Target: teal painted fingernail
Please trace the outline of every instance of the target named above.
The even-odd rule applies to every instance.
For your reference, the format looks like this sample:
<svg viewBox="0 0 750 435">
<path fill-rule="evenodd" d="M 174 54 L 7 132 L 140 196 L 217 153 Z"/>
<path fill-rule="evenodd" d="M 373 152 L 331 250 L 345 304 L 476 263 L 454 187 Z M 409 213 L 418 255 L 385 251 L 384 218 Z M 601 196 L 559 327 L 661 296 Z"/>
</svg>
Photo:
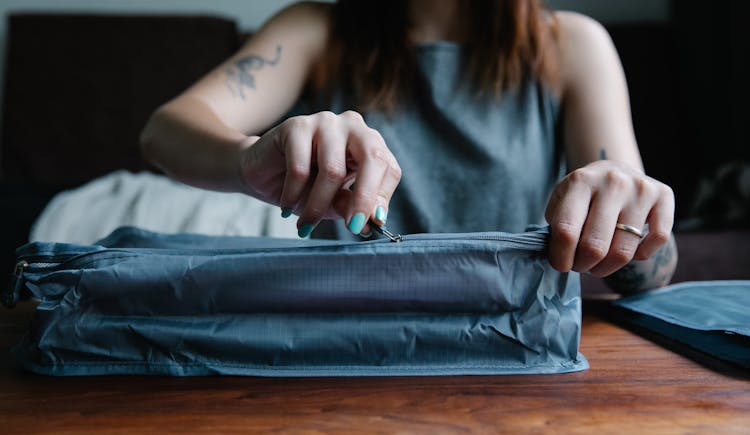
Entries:
<svg viewBox="0 0 750 435">
<path fill-rule="evenodd" d="M 356 213 L 352 218 L 348 226 L 349 231 L 356 235 L 360 233 L 364 227 L 365 221 L 365 215 L 362 213 Z"/>
<path fill-rule="evenodd" d="M 304 238 L 308 237 L 310 235 L 314 228 L 314 224 L 304 223 L 306 224 L 302 224 L 298 230 L 298 233 L 299 237 Z"/>
<path fill-rule="evenodd" d="M 387 218 L 387 214 L 383 206 L 379 206 L 376 208 L 375 215 L 375 219 L 382 223 L 382 225 L 385 225 L 386 223 Z"/>
<path fill-rule="evenodd" d="M 281 214 L 282 218 L 287 218 L 292 215 L 292 209 L 288 208 L 282 208 L 281 210 Z"/>
</svg>

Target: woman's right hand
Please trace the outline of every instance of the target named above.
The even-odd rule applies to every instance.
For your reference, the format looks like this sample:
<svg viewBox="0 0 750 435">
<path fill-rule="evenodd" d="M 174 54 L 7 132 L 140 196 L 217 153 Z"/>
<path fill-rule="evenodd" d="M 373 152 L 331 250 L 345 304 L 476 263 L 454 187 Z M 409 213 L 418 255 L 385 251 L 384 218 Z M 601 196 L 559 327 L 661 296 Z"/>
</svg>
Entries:
<svg viewBox="0 0 750 435">
<path fill-rule="evenodd" d="M 344 218 L 348 229 L 355 234 L 369 234 L 368 220 L 382 226 L 386 223 L 389 201 L 400 180 L 401 169 L 379 133 L 366 125 L 361 115 L 353 110 L 337 115 L 331 112 L 320 112 L 312 115 L 291 117 L 270 130 L 241 152 L 240 177 L 249 194 L 282 208 L 282 216 L 287 217 L 293 213 L 299 216 L 297 226 L 300 237 L 307 237 L 321 220 Z"/>
</svg>

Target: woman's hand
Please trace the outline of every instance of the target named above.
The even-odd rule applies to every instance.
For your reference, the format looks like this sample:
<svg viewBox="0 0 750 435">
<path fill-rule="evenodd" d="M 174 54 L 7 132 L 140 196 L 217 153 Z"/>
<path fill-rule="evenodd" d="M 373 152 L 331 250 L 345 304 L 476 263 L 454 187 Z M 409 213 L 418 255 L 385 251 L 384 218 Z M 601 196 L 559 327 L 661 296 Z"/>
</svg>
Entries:
<svg viewBox="0 0 750 435">
<path fill-rule="evenodd" d="M 366 125 L 361 115 L 353 110 L 337 115 L 328 111 L 312 115 L 289 118 L 268 132 L 242 151 L 240 169 L 240 177 L 249 194 L 282 208 L 282 216 L 287 217 L 293 212 L 299 216 L 297 226 L 300 237 L 308 236 L 321 219 L 345 218 L 349 230 L 354 234 L 369 233 L 368 219 L 384 226 L 387 217 L 388 203 L 401 178 L 400 167 L 379 133 Z M 348 189 L 354 181 L 353 190 Z"/>
<path fill-rule="evenodd" d="M 591 163 L 568 174 L 555 188 L 546 210 L 546 218 L 551 227 L 549 259 L 552 266 L 561 271 L 589 272 L 593 275 L 601 277 L 609 275 L 623 267 L 632 260 L 646 260 L 670 240 L 674 214 L 674 195 L 669 187 L 622 163 L 606 160 Z M 642 229 L 648 224 L 648 232 L 643 239 L 633 233 L 615 229 L 618 222 Z"/>
</svg>

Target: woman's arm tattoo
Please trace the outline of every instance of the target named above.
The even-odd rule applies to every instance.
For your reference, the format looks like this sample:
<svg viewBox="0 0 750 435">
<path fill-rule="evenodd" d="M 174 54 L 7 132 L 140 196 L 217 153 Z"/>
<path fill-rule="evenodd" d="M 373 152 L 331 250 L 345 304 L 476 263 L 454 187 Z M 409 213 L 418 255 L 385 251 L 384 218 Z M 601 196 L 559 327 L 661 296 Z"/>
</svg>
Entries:
<svg viewBox="0 0 750 435">
<path fill-rule="evenodd" d="M 253 74 L 253 70 L 258 70 L 265 66 L 275 66 L 279 62 L 282 49 L 281 45 L 277 45 L 276 50 L 275 57 L 271 60 L 266 59 L 259 55 L 253 54 L 239 59 L 231 66 L 226 70 L 227 85 L 232 95 L 243 100 L 245 99 L 245 89 L 256 89 L 255 78 Z"/>
<path fill-rule="evenodd" d="M 652 255 L 649 259 L 641 261 L 635 260 L 632 261 L 616 272 L 605 278 L 605 281 L 610 288 L 621 293 L 633 293 L 661 287 L 667 285 L 670 281 L 675 270 L 678 255 L 673 235 L 669 241 Z"/>
</svg>

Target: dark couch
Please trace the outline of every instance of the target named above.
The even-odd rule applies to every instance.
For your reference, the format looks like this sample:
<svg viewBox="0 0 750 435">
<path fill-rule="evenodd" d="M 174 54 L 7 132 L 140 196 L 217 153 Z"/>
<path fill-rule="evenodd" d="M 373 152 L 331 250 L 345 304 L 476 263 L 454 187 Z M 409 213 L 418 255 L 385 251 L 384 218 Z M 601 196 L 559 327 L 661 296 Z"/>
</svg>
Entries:
<svg viewBox="0 0 750 435">
<path fill-rule="evenodd" d="M 3 118 L 0 190 L 4 231 L 0 237 L 0 266 L 11 270 L 13 248 L 25 242 L 31 223 L 53 194 L 114 170 L 123 168 L 135 171 L 149 168 L 138 152 L 138 136 L 150 113 L 159 105 L 178 93 L 237 49 L 243 38 L 232 21 L 209 17 L 14 14 L 10 16 Z M 672 185 L 676 193 L 678 218 L 685 218 L 694 199 L 697 183 L 696 170 L 701 164 L 701 154 L 683 149 L 689 141 L 680 114 L 680 86 L 674 28 L 669 24 L 635 24 L 608 28 L 620 53 L 629 81 L 636 133 L 648 173 Z M 736 230 L 678 234 L 681 260 L 677 280 L 750 278 L 750 231 Z M 599 281 L 586 280 L 587 288 L 602 290 Z M 681 156 L 679 165 L 674 155 Z"/>
<path fill-rule="evenodd" d="M 155 108 L 177 94 L 236 50 L 239 45 L 237 28 L 231 20 L 208 17 L 14 14 L 8 17 L 8 38 L 3 112 L 0 191 L 3 231 L 0 237 L 0 267 L 10 270 L 15 246 L 25 243 L 32 222 L 55 193 L 121 168 L 136 171 L 150 168 L 140 155 L 138 144 L 140 131 Z"/>
</svg>

